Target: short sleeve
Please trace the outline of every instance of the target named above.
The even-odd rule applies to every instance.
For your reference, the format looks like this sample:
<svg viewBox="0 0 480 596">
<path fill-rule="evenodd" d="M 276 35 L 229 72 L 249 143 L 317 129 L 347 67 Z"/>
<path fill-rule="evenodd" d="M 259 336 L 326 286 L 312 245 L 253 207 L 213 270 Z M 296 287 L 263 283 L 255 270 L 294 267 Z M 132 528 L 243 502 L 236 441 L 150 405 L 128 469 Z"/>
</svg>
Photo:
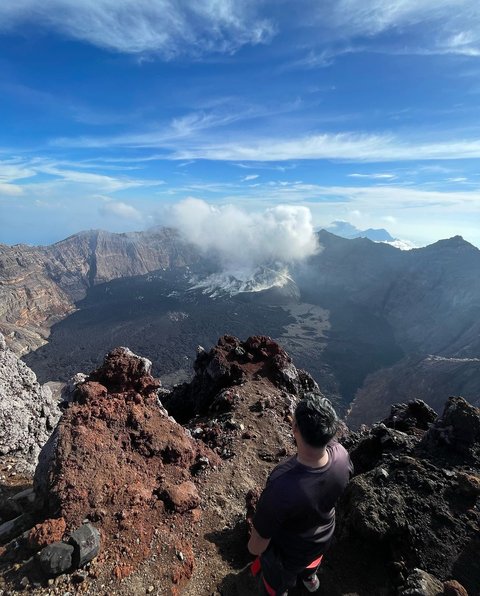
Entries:
<svg viewBox="0 0 480 596">
<path fill-rule="evenodd" d="M 287 515 L 287 509 L 285 499 L 283 494 L 276 482 L 272 482 L 267 484 L 259 499 L 253 521 L 253 525 L 261 537 L 267 539 L 271 538 L 277 534 L 281 527 Z"/>
</svg>

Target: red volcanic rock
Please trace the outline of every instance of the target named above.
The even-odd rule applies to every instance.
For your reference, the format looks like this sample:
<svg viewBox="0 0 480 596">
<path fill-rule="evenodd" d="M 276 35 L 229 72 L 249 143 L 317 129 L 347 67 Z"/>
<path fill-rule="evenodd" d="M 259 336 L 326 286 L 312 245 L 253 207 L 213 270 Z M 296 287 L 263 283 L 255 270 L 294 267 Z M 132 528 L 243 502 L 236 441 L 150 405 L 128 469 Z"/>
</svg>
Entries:
<svg viewBox="0 0 480 596">
<path fill-rule="evenodd" d="M 127 577 L 132 574 L 135 570 L 135 568 L 131 565 L 125 564 L 121 564 L 123 565 L 118 565 L 114 568 L 113 573 L 114 577 L 119 580 L 123 579 Z"/>
<path fill-rule="evenodd" d="M 87 403 L 90 400 L 106 396 L 108 392 L 106 387 L 97 382 L 93 381 L 86 381 L 86 382 L 79 384 L 76 389 L 74 395 L 74 400 L 81 404 Z"/>
<path fill-rule="evenodd" d="M 148 366 L 143 359 L 120 347 L 108 355 L 103 365 L 91 375 L 80 391 L 81 400 L 71 404 L 64 414 L 56 430 L 42 452 L 35 476 L 36 491 L 44 496 L 49 515 L 64 518 L 68 531 L 73 531 L 88 517 L 102 533 L 102 555 L 117 564 L 113 572 L 116 577 L 124 577 L 149 555 L 154 538 L 174 550 L 178 532 L 185 534 L 192 521 L 190 517 L 173 522 L 170 517 L 198 506 L 201 501 L 192 479 L 192 470 L 204 469 L 205 462 L 215 464 L 219 459 L 202 443 L 196 441 L 160 407 L 157 396 L 158 381 L 151 377 Z M 167 512 L 161 496 L 168 493 L 171 510 Z M 174 569 L 170 567 L 165 572 L 170 575 Z"/>
<path fill-rule="evenodd" d="M 98 382 L 105 386 L 109 392 L 114 393 L 119 392 L 123 393 L 133 391 L 143 394 L 150 394 L 156 391 L 160 386 L 160 382 L 151 376 L 151 362 L 147 359 L 136 355 L 127 348 L 120 347 L 115 349 L 107 355 L 101 367 L 89 375 L 88 380 Z"/>
<path fill-rule="evenodd" d="M 192 549 L 189 545 L 185 545 L 181 546 L 181 551 L 179 545 L 177 545 L 177 555 L 178 563 L 174 565 L 171 577 L 174 586 L 172 590 L 172 595 L 176 596 L 181 593 L 177 586 L 181 586 L 184 580 L 188 579 L 192 576 L 194 565 L 194 557 Z"/>
<path fill-rule="evenodd" d="M 458 581 L 454 580 L 449 580 L 443 583 L 444 591 L 442 596 L 468 596 L 468 592 Z"/>
<path fill-rule="evenodd" d="M 28 540 L 29 546 L 33 549 L 38 550 L 48 545 L 62 540 L 66 530 L 66 523 L 64 518 L 58 518 L 56 519 L 48 519 L 41 523 L 34 526 L 30 531 L 28 535 Z"/>
<path fill-rule="evenodd" d="M 458 489 L 459 493 L 467 497 L 472 498 L 474 502 L 480 495 L 480 475 L 476 474 L 469 474 L 462 472 L 457 472 L 456 478 L 458 485 Z"/>
<path fill-rule="evenodd" d="M 164 492 L 162 496 L 167 505 L 175 511 L 179 513 L 184 513 L 197 507 L 200 503 L 200 497 L 196 487 L 191 481 L 187 481 L 180 484 L 180 485 L 168 487 Z"/>
<path fill-rule="evenodd" d="M 170 414 L 182 422 L 186 422 L 195 415 L 203 415 L 218 409 L 224 410 L 229 407 L 228 400 L 223 397 L 219 402 L 222 390 L 253 380 L 265 379 L 273 383 L 274 387 L 287 390 L 291 394 L 299 396 L 307 391 L 318 390 L 317 384 L 309 374 L 296 368 L 288 355 L 274 340 L 266 336 L 251 336 L 244 342 L 233 336 L 225 335 L 219 339 L 217 345 L 208 352 L 200 348 L 194 365 L 195 375 L 191 382 L 175 388 L 170 395 L 165 397 L 163 401 Z"/>
</svg>

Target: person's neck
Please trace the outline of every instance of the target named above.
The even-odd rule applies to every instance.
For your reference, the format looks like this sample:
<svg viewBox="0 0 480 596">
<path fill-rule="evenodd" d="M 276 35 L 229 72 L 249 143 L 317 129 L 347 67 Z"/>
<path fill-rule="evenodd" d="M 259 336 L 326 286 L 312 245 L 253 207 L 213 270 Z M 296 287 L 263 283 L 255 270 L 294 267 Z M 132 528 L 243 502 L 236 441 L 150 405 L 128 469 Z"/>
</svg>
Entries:
<svg viewBox="0 0 480 596">
<path fill-rule="evenodd" d="M 329 459 L 328 453 L 326 448 L 318 449 L 309 447 L 305 445 L 297 444 L 297 461 L 302 464 L 308 467 L 315 468 L 319 468 L 324 466 L 328 463 Z"/>
</svg>

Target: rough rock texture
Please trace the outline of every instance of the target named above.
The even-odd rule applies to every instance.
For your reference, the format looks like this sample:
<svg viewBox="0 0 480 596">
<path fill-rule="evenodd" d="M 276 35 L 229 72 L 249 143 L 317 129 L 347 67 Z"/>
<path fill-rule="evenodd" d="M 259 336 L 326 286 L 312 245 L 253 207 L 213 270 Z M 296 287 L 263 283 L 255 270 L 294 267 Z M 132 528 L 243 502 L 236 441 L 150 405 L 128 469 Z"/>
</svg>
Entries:
<svg viewBox="0 0 480 596">
<path fill-rule="evenodd" d="M 301 396 L 304 392 L 318 390 L 318 385 L 309 374 L 296 368 L 287 353 L 274 341 L 268 336 L 252 336 L 244 342 L 233 336 L 225 335 L 219 339 L 217 345 L 208 352 L 200 347 L 194 366 L 195 374 L 193 380 L 174 389 L 171 394 L 164 397 L 163 402 L 171 414 L 179 421 L 185 422 L 196 415 L 203 415 L 209 412 L 228 411 L 233 409 L 234 394 L 231 388 L 252 380 L 262 378 L 268 379 L 271 383 L 295 396 Z M 222 393 L 227 387 L 230 391 Z"/>
<path fill-rule="evenodd" d="M 33 471 L 40 451 L 51 433 L 60 415 L 60 411 L 48 387 L 40 386 L 35 375 L 6 345 L 3 335 L 0 334 L 0 455 L 14 455 L 19 457 L 19 466 Z"/>
<path fill-rule="evenodd" d="M 399 596 L 441 596 L 443 593 L 443 584 L 433 576 L 420 569 L 415 569 L 408 577 L 403 588 L 399 592 Z"/>
<path fill-rule="evenodd" d="M 27 538 L 30 546 L 35 550 L 40 549 L 52 543 L 61 541 L 66 531 L 66 521 L 62 518 L 58 518 L 56 519 L 48 519 L 34 526 L 30 531 Z"/>
<path fill-rule="evenodd" d="M 394 407 L 392 413 L 383 423 L 351 435 L 343 441 L 349 447 L 357 475 L 349 485 L 339 508 L 340 532 L 343 541 L 356 536 L 369 545 L 375 544 L 382 549 L 391 564 L 400 562 L 404 567 L 398 580 L 406 580 L 406 570 L 421 569 L 443 581 L 454 577 L 473 594 L 477 594 L 480 576 L 480 512 L 478 506 L 480 495 L 480 410 L 459 397 L 448 400 L 442 415 L 434 420 L 432 410 L 420 401 Z M 407 592 L 401 594 L 419 594 L 424 592 Z M 395 425 L 403 430 L 394 430 Z"/>
<path fill-rule="evenodd" d="M 51 440 L 43 450 L 35 481 L 36 490 L 45 496 L 45 518 L 66 519 L 65 539 L 87 519 L 101 534 L 101 553 L 86 566 L 84 575 L 70 575 L 54 581 L 59 593 L 74 592 L 77 578 L 84 593 L 129 595 L 149 593 L 162 594 L 244 596 L 257 593 L 258 587 L 246 568 L 249 558 L 246 549 L 247 533 L 259 494 L 272 467 L 294 452 L 291 430 L 292 412 L 302 393 L 313 388 L 306 375 L 294 371 L 292 363 L 280 347 L 262 336 L 242 342 L 226 335 L 211 352 L 199 349 L 194 380 L 172 392 L 170 403 L 185 420 L 187 431 L 171 418 L 159 402 L 159 383 L 149 374 L 149 363 L 122 347 L 112 352 L 99 369 L 73 386 L 72 400 Z M 378 596 L 442 594 L 477 596 L 480 583 L 480 507 L 480 411 L 461 398 L 450 398 L 441 417 L 420 400 L 394 406 L 390 415 L 379 424 L 350 433 L 343 427 L 340 439 L 349 450 L 357 472 L 337 508 L 337 536 L 321 567 L 321 593 L 333 596 Z M 46 592 L 34 588 L 35 581 L 46 587 L 45 578 L 36 578 L 28 572 L 32 546 L 22 558 L 19 537 L 4 548 L 6 559 L 0 555 L 0 589 L 27 588 L 36 596 Z M 52 527 L 52 536 L 42 530 L 42 540 L 57 540 L 59 528 Z M 301 587 L 291 590 L 290 596 L 305 594 Z M 169 402 L 167 392 L 161 392 L 163 402 Z"/>
<path fill-rule="evenodd" d="M 150 362 L 123 348 L 118 348 L 107 355 L 103 365 L 78 385 L 73 402 L 63 416 L 51 440 L 42 453 L 35 477 L 35 489 L 44 496 L 48 515 L 63 518 L 69 531 L 75 530 L 87 517 L 103 532 L 102 556 L 115 564 L 112 573 L 124 577 L 150 554 L 153 541 L 158 539 L 167 553 L 188 552 L 191 548 L 175 530 L 175 515 L 185 513 L 201 503 L 191 472 L 200 470 L 198 463 L 201 458 L 209 466 L 214 465 L 218 458 L 203 444 L 195 442 L 184 429 L 165 413 L 158 400 L 159 382 L 150 375 Z M 166 559 L 163 571 L 169 575 L 175 571 L 178 585 L 191 573 L 192 558 L 174 559 L 175 563 Z"/>
<path fill-rule="evenodd" d="M 444 587 L 443 596 L 469 596 L 465 588 L 455 580 L 449 580 L 444 583 Z"/>
<path fill-rule="evenodd" d="M 71 545 L 59 542 L 55 542 L 42 549 L 38 555 L 38 561 L 44 573 L 48 576 L 55 576 L 67 572 L 72 568 L 74 549 Z"/>
<path fill-rule="evenodd" d="M 76 530 L 72 532 L 69 538 L 68 543 L 75 547 L 73 559 L 75 567 L 80 568 L 93 559 L 99 554 L 101 543 L 100 533 L 91 523 L 86 523 Z"/>
<path fill-rule="evenodd" d="M 21 245 L 9 246 L 0 244 L 0 329 L 7 337 L 8 342 L 17 354 L 22 354 L 45 343 L 51 325 L 74 310 L 74 303 L 85 296 L 87 289 L 96 284 L 119 278 L 145 274 L 156 270 L 187 266 L 198 259 L 192 248 L 183 243 L 175 231 L 164 228 L 135 233 L 116 234 L 98 230 L 82 232 L 50 246 L 36 247 Z"/>
</svg>

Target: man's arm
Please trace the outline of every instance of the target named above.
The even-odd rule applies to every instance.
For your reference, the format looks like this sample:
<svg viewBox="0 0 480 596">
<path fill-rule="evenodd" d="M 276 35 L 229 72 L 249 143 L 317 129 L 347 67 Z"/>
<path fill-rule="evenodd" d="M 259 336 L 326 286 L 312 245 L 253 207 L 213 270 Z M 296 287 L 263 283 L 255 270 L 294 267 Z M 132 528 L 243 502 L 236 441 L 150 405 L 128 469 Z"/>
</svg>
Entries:
<svg viewBox="0 0 480 596">
<path fill-rule="evenodd" d="M 256 556 L 260 555 L 265 551 L 268 546 L 270 542 L 270 538 L 266 539 L 261 537 L 260 535 L 254 527 L 252 527 L 251 535 L 248 544 L 248 549 L 251 554 Z"/>
</svg>

